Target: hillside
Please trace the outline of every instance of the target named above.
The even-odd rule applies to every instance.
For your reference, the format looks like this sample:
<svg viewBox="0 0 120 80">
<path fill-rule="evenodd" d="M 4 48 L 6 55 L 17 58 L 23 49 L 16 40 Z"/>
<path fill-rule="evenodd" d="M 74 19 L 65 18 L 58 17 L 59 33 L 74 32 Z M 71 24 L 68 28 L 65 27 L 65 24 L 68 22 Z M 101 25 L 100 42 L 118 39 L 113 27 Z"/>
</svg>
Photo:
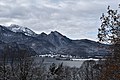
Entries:
<svg viewBox="0 0 120 80">
<path fill-rule="evenodd" d="M 53 31 L 49 34 L 44 33 L 44 32 L 40 34 L 37 34 L 28 28 L 17 25 L 12 25 L 8 27 L 0 25 L 0 41 L 4 43 L 2 44 L 0 44 L 2 46 L 5 42 L 5 44 L 14 43 L 19 44 L 17 45 L 22 44 L 32 49 L 38 54 L 54 53 L 61 54 L 66 54 L 77 55 L 82 57 L 95 56 L 99 56 L 97 55 L 102 56 L 107 55 L 107 53 L 108 53 L 106 49 L 107 47 L 107 45 L 99 43 L 99 42 L 92 41 L 87 39 L 77 40 L 73 40 L 68 38 L 60 33 L 56 31 Z"/>
</svg>

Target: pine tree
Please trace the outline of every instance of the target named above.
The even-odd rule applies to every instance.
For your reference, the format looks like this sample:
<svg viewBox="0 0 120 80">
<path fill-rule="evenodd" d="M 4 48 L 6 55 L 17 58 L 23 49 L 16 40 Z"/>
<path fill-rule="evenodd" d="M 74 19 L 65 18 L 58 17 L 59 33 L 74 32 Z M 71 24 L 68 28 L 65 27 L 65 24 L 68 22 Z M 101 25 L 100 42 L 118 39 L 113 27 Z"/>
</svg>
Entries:
<svg viewBox="0 0 120 80">
<path fill-rule="evenodd" d="M 119 80 L 120 78 L 120 9 L 119 11 L 120 6 L 120 4 L 118 10 L 110 9 L 110 7 L 109 5 L 107 9 L 107 13 L 106 15 L 104 14 L 103 13 L 101 18 L 100 18 L 102 23 L 101 24 L 100 28 L 98 30 L 98 35 L 99 41 L 107 43 L 110 45 L 110 49 L 109 47 L 111 55 L 111 56 L 106 58 L 106 59 L 103 65 L 102 64 L 103 69 L 102 67 L 102 71 L 101 75 L 100 80 Z"/>
</svg>

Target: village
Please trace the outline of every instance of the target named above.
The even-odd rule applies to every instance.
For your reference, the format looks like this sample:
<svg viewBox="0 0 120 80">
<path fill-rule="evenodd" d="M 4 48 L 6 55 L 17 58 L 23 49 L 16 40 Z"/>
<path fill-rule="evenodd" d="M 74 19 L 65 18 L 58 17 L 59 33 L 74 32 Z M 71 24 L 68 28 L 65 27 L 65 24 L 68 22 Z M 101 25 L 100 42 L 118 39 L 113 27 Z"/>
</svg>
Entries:
<svg viewBox="0 0 120 80">
<path fill-rule="evenodd" d="M 87 58 L 82 57 L 78 56 L 74 56 L 67 54 L 43 54 L 39 55 L 36 55 L 36 57 L 47 58 L 56 58 L 54 59 L 59 60 L 72 61 L 77 61 L 86 60 L 84 59 L 89 60 L 100 60 L 98 59 L 102 58 L 102 56 L 98 56 L 92 57 L 90 56 Z"/>
</svg>

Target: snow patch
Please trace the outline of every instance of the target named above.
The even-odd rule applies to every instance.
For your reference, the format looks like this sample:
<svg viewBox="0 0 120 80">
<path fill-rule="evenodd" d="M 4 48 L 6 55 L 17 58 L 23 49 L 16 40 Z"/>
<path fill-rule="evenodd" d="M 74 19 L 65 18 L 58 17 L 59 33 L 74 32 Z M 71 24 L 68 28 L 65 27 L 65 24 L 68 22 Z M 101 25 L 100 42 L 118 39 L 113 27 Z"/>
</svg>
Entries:
<svg viewBox="0 0 120 80">
<path fill-rule="evenodd" d="M 12 24 L 7 28 L 10 30 L 14 32 L 21 32 L 28 36 L 35 36 L 36 34 L 36 33 L 29 29 L 25 27 L 20 26 L 18 25 Z"/>
</svg>

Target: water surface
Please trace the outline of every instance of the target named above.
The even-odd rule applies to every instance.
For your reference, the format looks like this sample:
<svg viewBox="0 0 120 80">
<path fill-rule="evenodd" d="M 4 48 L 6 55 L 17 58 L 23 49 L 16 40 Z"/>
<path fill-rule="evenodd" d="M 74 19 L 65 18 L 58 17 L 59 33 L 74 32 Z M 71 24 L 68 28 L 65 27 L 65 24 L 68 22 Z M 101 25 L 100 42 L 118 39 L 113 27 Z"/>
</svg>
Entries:
<svg viewBox="0 0 120 80">
<path fill-rule="evenodd" d="M 58 65 L 62 63 L 63 63 L 64 66 L 75 67 L 80 68 L 83 62 L 87 60 L 90 60 L 88 59 L 82 59 L 73 61 L 67 60 L 57 60 L 54 58 L 45 57 L 45 58 L 40 57 L 36 57 L 35 60 L 35 62 L 41 64 L 41 62 L 43 62 L 42 65 L 44 65 L 48 67 L 49 66 L 53 63 L 57 64 Z"/>
</svg>

